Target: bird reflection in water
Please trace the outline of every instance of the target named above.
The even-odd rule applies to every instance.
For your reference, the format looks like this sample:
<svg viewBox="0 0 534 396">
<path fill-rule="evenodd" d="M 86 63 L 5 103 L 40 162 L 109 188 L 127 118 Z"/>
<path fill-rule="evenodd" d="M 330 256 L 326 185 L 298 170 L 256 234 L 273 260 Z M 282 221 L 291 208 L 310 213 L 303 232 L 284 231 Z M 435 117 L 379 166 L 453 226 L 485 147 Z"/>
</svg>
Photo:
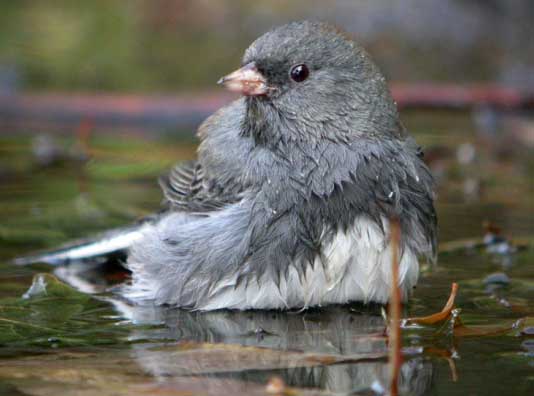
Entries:
<svg viewBox="0 0 534 396">
<path fill-rule="evenodd" d="M 224 310 L 209 312 L 189 311 L 162 306 L 130 304 L 113 296 L 104 298 L 114 306 L 120 318 L 136 325 L 128 336 L 132 343 L 131 356 L 146 373 L 163 381 L 192 376 L 221 381 L 243 381 L 265 385 L 272 376 L 280 376 L 288 386 L 303 388 L 319 388 L 334 392 L 369 392 L 387 388 L 389 374 L 384 320 L 380 314 L 380 306 L 333 306 L 302 311 L 240 311 Z M 420 355 L 406 356 L 401 369 L 400 382 L 401 394 L 422 395 L 430 389 L 433 371 L 432 362 Z M 87 265 L 81 271 L 72 266 L 56 268 L 56 275 L 68 283 L 85 292 L 100 294 L 109 287 L 100 266 L 88 271 Z M 329 357 L 338 359 L 338 363 L 326 364 Z M 344 363 L 340 357 L 348 357 Z"/>
</svg>

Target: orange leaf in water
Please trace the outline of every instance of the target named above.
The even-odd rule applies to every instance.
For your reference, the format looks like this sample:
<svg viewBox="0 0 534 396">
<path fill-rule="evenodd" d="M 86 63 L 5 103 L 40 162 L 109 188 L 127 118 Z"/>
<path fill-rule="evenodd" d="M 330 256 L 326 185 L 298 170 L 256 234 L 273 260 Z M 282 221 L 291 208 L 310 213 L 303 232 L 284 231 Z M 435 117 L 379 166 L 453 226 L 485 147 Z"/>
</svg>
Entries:
<svg viewBox="0 0 534 396">
<path fill-rule="evenodd" d="M 443 309 L 439 312 L 428 316 L 418 317 L 409 318 L 405 320 L 404 324 L 407 325 L 411 324 L 430 325 L 441 323 L 447 320 L 451 317 L 453 309 L 454 309 L 455 301 L 458 290 L 458 284 L 453 282 L 451 289 L 451 293 L 449 298 L 446 304 Z"/>
</svg>

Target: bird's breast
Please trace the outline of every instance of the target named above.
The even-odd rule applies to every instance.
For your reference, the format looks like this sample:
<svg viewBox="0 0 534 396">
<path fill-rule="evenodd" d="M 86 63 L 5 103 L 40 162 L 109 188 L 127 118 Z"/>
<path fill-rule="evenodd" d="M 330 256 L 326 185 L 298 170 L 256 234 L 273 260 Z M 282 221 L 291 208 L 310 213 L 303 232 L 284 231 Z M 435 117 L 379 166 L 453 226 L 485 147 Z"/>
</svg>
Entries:
<svg viewBox="0 0 534 396">
<path fill-rule="evenodd" d="M 236 287 L 227 287 L 236 283 L 235 277 L 229 277 L 214 288 L 211 296 L 200 309 L 207 310 L 228 308 L 235 309 L 294 309 L 333 304 L 342 304 L 354 301 L 384 303 L 388 301 L 391 281 L 391 271 L 392 249 L 388 236 L 389 224 L 384 218 L 383 230 L 374 222 L 363 216 L 355 218 L 353 226 L 346 231 L 338 231 L 323 247 L 321 254 L 317 255 L 312 263 L 295 262 L 288 271 L 277 279 L 272 278 L 266 273 L 258 279 L 253 277 L 244 282 L 240 282 Z M 418 257 L 407 247 L 402 254 L 399 271 L 401 288 L 405 298 L 418 280 Z M 297 267 L 305 265 L 304 273 L 299 273 Z"/>
</svg>

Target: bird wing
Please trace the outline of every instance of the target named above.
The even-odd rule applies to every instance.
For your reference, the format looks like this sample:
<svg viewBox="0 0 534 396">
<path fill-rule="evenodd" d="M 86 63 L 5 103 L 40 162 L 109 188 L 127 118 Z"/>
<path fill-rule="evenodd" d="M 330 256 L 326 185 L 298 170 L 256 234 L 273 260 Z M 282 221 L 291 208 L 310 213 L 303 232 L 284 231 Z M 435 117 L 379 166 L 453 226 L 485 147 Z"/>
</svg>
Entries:
<svg viewBox="0 0 534 396">
<path fill-rule="evenodd" d="M 172 210 L 194 213 L 204 213 L 218 210 L 230 204 L 240 201 L 244 188 L 235 183 L 228 185 L 222 185 L 213 179 L 207 178 L 201 163 L 198 161 L 188 161 L 188 162 L 177 164 L 165 175 L 161 177 L 159 181 L 166 201 Z"/>
</svg>

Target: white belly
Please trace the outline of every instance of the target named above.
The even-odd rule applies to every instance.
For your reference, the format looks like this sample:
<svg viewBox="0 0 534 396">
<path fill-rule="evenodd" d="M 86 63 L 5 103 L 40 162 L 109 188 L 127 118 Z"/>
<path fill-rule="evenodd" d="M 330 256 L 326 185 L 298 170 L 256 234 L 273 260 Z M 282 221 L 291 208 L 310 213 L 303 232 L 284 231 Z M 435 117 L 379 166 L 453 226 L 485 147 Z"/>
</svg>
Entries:
<svg viewBox="0 0 534 396">
<path fill-rule="evenodd" d="M 307 266 L 306 277 L 299 277 L 296 269 L 292 267 L 289 271 L 287 277 L 282 276 L 278 287 L 273 279 L 264 277 L 243 282 L 237 287 L 225 287 L 235 284 L 235 279 L 227 279 L 212 288 L 209 299 L 197 309 L 208 310 L 227 308 L 240 309 L 280 309 L 309 307 L 335 303 L 341 304 L 353 301 L 386 303 L 389 297 L 391 278 L 391 269 L 392 251 L 389 240 L 389 222 L 383 219 L 386 238 L 375 223 L 364 217 L 356 218 L 354 227 L 346 233 L 338 232 L 330 243 L 324 247 L 321 257 L 316 258 L 313 267 Z M 406 298 L 417 281 L 419 270 L 418 259 L 412 251 L 407 248 L 402 253 L 399 268 L 399 279 L 403 298 Z"/>
</svg>

